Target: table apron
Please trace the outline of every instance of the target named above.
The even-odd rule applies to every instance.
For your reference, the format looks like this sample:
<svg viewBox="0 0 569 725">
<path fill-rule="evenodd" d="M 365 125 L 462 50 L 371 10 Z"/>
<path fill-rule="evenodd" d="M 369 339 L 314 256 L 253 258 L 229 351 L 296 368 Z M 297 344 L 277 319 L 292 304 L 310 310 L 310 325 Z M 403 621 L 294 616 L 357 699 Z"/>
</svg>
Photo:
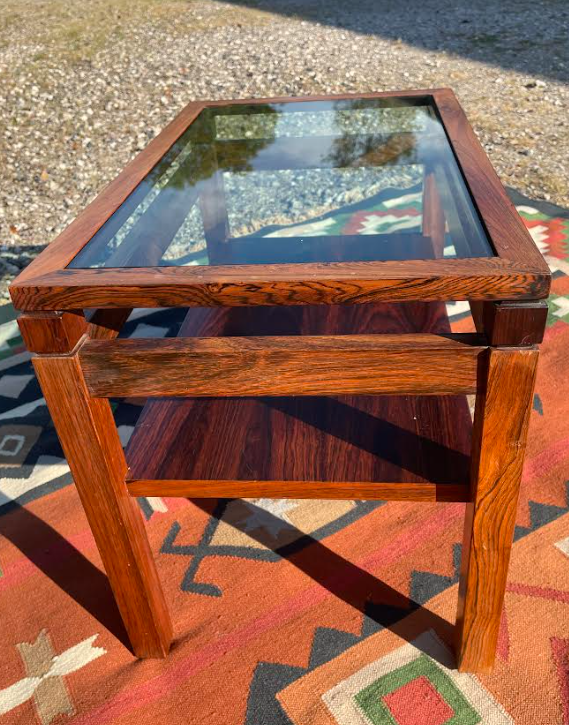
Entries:
<svg viewBox="0 0 569 725">
<path fill-rule="evenodd" d="M 429 395 L 474 393 L 477 389 L 479 362 L 487 349 L 482 336 L 474 335 L 405 334 L 401 335 L 374 335 L 192 338 L 95 340 L 85 340 L 78 353 L 89 392 L 93 397 L 171 396 L 176 397 L 227 397 L 356 394 L 410 394 Z"/>
</svg>

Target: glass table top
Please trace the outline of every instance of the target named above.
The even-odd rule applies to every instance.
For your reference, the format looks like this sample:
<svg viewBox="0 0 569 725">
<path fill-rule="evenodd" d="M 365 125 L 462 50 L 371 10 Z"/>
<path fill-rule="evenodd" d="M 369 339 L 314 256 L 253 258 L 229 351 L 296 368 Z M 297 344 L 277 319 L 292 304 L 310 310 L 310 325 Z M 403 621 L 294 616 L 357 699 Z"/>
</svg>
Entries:
<svg viewBox="0 0 569 725">
<path fill-rule="evenodd" d="M 311 101 L 263 104 L 239 104 L 206 107 L 173 146 L 71 262 L 70 268 L 105 268 L 259 264 L 487 257 L 494 254 L 438 116 L 428 97 Z"/>
</svg>

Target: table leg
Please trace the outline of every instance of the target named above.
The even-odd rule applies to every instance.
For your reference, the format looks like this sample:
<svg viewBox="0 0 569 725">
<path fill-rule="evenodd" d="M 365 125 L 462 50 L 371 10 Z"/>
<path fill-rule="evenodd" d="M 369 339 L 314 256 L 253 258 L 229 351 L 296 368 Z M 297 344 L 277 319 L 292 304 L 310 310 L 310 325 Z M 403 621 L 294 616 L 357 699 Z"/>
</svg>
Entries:
<svg viewBox="0 0 569 725">
<path fill-rule="evenodd" d="M 125 484 L 126 462 L 108 400 L 90 398 L 76 354 L 65 356 L 40 356 L 34 359 L 34 367 L 82 502 L 135 654 L 140 657 L 163 657 L 167 654 L 172 638 L 172 626 L 140 513 L 134 499 L 129 496 Z"/>
<path fill-rule="evenodd" d="M 467 506 L 464 537 L 457 623 L 457 660 L 459 671 L 490 672 L 494 662 L 516 516 L 517 503 L 532 402 L 538 354 L 537 349 L 489 348 L 487 365 L 477 398 L 472 442 L 471 501 Z"/>
</svg>

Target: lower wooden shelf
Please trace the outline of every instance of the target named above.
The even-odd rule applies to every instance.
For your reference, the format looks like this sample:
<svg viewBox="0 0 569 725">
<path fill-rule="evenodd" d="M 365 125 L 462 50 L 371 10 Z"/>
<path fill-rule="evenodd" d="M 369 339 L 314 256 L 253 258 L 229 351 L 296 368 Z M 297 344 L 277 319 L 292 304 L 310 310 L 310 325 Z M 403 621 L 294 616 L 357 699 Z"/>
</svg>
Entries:
<svg viewBox="0 0 569 725">
<path fill-rule="evenodd" d="M 468 495 L 471 419 L 466 396 L 341 396 L 333 397 L 285 397 L 193 399 L 156 399 L 147 401 L 125 453 L 129 467 L 128 484 L 132 495 L 219 497 L 401 499 L 433 501 L 465 501 Z M 368 305 L 345 307 L 259 308 L 191 310 L 179 334 L 186 335 L 341 334 L 368 332 L 448 332 L 448 322 L 442 303 L 411 303 L 396 305 Z"/>
</svg>

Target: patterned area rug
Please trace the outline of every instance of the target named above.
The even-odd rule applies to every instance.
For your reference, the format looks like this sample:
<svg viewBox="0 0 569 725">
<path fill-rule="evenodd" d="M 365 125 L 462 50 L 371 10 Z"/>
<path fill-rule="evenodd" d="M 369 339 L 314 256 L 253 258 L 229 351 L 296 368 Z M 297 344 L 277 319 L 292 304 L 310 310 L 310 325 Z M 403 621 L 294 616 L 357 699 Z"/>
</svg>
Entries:
<svg viewBox="0 0 569 725">
<path fill-rule="evenodd" d="M 183 499 L 139 499 L 173 617 L 177 640 L 167 661 L 137 661 L 124 644 L 124 633 L 84 515 L 10 309 L 0 309 L 0 723 L 100 725 L 113 724 L 334 725 L 564 725 L 569 720 L 569 213 L 550 205 L 533 202 L 512 192 L 515 204 L 555 274 L 547 330 L 542 355 L 496 667 L 492 675 L 457 674 L 448 650 L 456 604 L 463 507 L 458 504 L 415 504 L 348 501 L 190 501 Z M 127 324 L 126 334 L 145 337 L 174 334 L 184 312 L 136 312 Z M 123 402 L 115 409 L 122 439 L 128 440 L 140 408 Z M 466 303 L 447 306 L 456 332 L 471 329 Z M 405 213 L 397 209 L 397 224 L 405 224 Z"/>
</svg>

